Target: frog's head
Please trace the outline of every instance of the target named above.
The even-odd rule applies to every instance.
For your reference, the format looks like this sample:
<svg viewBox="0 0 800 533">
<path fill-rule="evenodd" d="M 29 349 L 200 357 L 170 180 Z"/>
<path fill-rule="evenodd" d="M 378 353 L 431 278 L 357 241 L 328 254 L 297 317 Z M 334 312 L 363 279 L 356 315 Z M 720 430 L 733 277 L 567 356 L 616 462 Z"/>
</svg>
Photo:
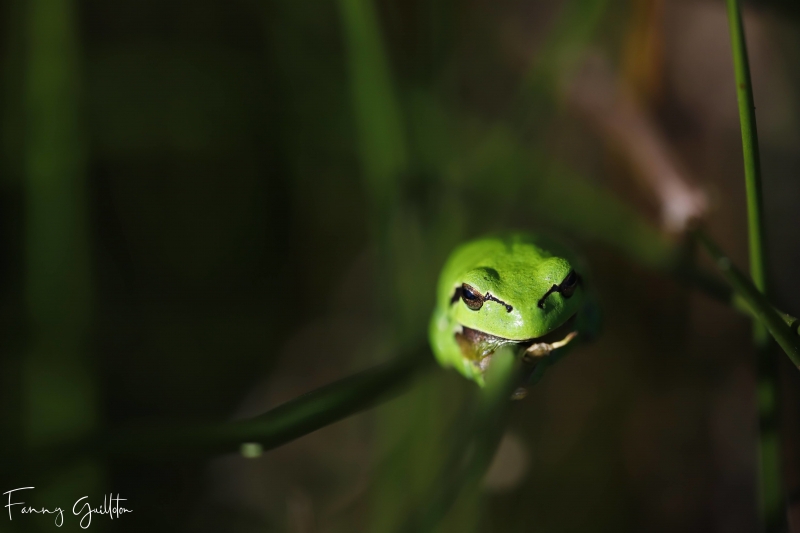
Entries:
<svg viewBox="0 0 800 533">
<path fill-rule="evenodd" d="M 452 316 L 461 326 L 503 339 L 523 342 L 542 337 L 563 325 L 578 312 L 584 298 L 584 289 L 582 285 L 581 266 L 570 251 L 557 243 L 544 237 L 522 234 L 514 234 L 500 238 L 488 238 L 470 242 L 454 252 L 445 268 L 438 294 L 442 304 L 449 306 Z"/>
</svg>

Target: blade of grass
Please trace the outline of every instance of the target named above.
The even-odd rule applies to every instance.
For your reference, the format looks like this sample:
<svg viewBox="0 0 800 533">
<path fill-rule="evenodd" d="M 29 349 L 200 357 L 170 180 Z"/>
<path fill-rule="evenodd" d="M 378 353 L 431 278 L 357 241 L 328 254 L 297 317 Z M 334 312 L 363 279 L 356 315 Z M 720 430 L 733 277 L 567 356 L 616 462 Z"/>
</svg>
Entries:
<svg viewBox="0 0 800 533">
<path fill-rule="evenodd" d="M 433 366 L 433 359 L 427 350 L 421 350 L 412 357 L 401 357 L 324 386 L 280 405 L 256 417 L 223 425 L 156 435 L 152 439 L 145 436 L 139 440 L 126 435 L 120 435 L 111 442 L 109 449 L 116 452 L 138 454 L 144 449 L 157 449 L 163 452 L 183 452 L 194 447 L 199 447 L 204 451 L 231 451 L 248 442 L 256 442 L 266 450 L 275 448 L 390 399 L 403 390 L 418 373 Z"/>
<path fill-rule="evenodd" d="M 511 396 L 520 383 L 521 361 L 509 348 L 496 352 L 487 371 L 486 385 L 478 394 L 477 400 L 463 418 L 461 426 L 453 432 L 451 449 L 448 458 L 427 497 L 417 507 L 420 511 L 414 513 L 398 531 L 405 533 L 422 533 L 434 531 L 463 492 L 480 481 L 488 468 L 500 442 L 508 411 L 512 403 Z"/>
<path fill-rule="evenodd" d="M 713 259 L 725 278 L 746 304 L 754 316 L 758 319 L 786 353 L 794 365 L 800 368 L 800 338 L 790 324 L 792 318 L 787 315 L 783 316 L 773 308 L 766 298 L 755 286 L 730 260 L 704 232 L 698 230 L 697 235 L 699 240 Z"/>
<path fill-rule="evenodd" d="M 759 420 L 760 433 L 759 438 L 760 475 L 759 484 L 759 509 L 764 531 L 784 531 L 786 527 L 786 517 L 781 479 L 780 442 L 777 430 L 777 388 L 774 380 L 768 378 L 762 363 L 769 353 L 760 353 L 768 350 L 769 346 L 760 350 L 758 394 Z M 786 353 L 794 365 L 800 368 L 800 329 L 795 318 L 775 310 L 747 277 L 735 267 L 732 263 L 707 236 L 698 232 L 698 237 L 736 292 L 741 304 L 760 322 Z"/>
<path fill-rule="evenodd" d="M 755 320 L 759 318 L 741 295 L 735 291 L 725 282 L 717 279 L 709 272 L 699 267 L 684 257 L 677 264 L 671 273 L 678 281 L 694 289 L 740 313 L 746 314 Z M 773 307 L 774 310 L 795 335 L 800 335 L 800 320 L 793 316 Z"/>
<path fill-rule="evenodd" d="M 727 4 L 732 46 L 742 138 L 742 142 L 747 199 L 749 244 L 751 276 L 756 287 L 763 293 L 767 294 L 765 240 L 763 217 L 760 159 L 757 135 L 755 109 L 744 30 L 739 0 L 727 0 Z M 763 340 L 763 335 L 759 332 L 756 340 Z"/>
<path fill-rule="evenodd" d="M 25 366 L 28 399 L 23 404 L 29 407 L 27 437 L 32 444 L 74 435 L 90 428 L 95 421 L 94 389 L 86 353 L 86 336 L 91 322 L 88 241 L 86 216 L 84 147 L 79 115 L 80 95 L 79 54 L 72 1 L 61 0 L 56 2 L 36 1 L 27 3 L 27 45 L 25 100 L 25 193 L 26 199 L 25 242 L 26 276 L 25 291 L 27 312 L 31 327 L 31 348 Z"/>
<path fill-rule="evenodd" d="M 768 291 L 762 198 L 760 161 L 755 109 L 744 28 L 739 0 L 727 0 L 727 7 L 731 38 L 741 129 L 747 200 L 750 267 L 750 273 L 757 290 L 766 295 Z M 767 332 L 776 315 L 770 307 L 762 320 L 753 324 L 753 334 L 758 360 L 758 398 L 760 434 L 759 445 L 760 466 L 759 505 L 763 525 L 766 531 L 780 531 L 786 529 L 786 516 L 781 476 L 780 453 L 780 441 L 775 422 L 777 418 L 779 393 L 776 362 Z M 790 354 L 788 343 L 792 340 L 775 334 L 788 332 L 787 328 L 769 331 L 785 351 Z"/>
<path fill-rule="evenodd" d="M 395 93 L 381 36 L 376 12 L 372 0 L 340 0 L 339 5 L 347 51 L 351 82 L 352 100 L 356 122 L 360 156 L 366 184 L 378 213 L 384 213 L 397 196 L 399 175 L 405 170 L 407 163 L 407 152 L 401 111 Z"/>
<path fill-rule="evenodd" d="M 733 293 L 730 299 L 729 303 L 733 309 L 747 314 L 753 318 L 758 320 L 758 317 L 750 307 L 745 299 L 737 293 Z M 773 308 L 774 310 L 783 321 L 790 329 L 793 335 L 796 335 L 800 336 L 800 320 L 797 318 L 774 307 Z"/>
<path fill-rule="evenodd" d="M 85 182 L 85 146 L 81 116 L 81 66 L 77 8 L 73 0 L 29 0 L 24 3 L 24 50 L 23 139 L 25 214 L 25 304 L 28 329 L 27 346 L 22 364 L 23 441 L 30 446 L 54 446 L 90 435 L 97 423 L 97 390 L 93 366 L 88 352 L 92 317 L 92 298 Z M 100 489 L 101 467 L 95 463 L 83 463 L 68 471 L 52 472 L 41 488 L 45 501 L 62 501 L 80 493 L 93 493 Z"/>
<path fill-rule="evenodd" d="M 37 469 L 46 471 L 54 465 L 66 463 L 89 456 L 118 456 L 151 458 L 180 456 L 189 457 L 218 453 L 234 452 L 246 444 L 257 444 L 260 450 L 273 449 L 394 397 L 418 375 L 433 366 L 433 359 L 428 350 L 420 350 L 412 355 L 398 358 L 324 386 L 280 405 L 256 417 L 220 424 L 201 425 L 189 427 L 131 428 L 74 442 L 69 446 L 35 448 L 28 465 L 36 464 Z"/>
</svg>

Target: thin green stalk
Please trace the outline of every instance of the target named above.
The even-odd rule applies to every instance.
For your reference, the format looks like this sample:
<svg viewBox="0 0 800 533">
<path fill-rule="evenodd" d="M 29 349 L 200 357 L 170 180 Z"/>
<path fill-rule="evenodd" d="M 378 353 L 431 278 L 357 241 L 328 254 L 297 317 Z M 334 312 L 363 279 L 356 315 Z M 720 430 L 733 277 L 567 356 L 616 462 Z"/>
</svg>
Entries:
<svg viewBox="0 0 800 533">
<path fill-rule="evenodd" d="M 710 298 L 731 308 L 736 311 L 747 315 L 755 320 L 759 320 L 757 315 L 743 297 L 724 282 L 714 278 L 710 273 L 691 264 L 680 264 L 670 272 L 678 281 L 693 289 L 700 291 Z M 792 330 L 792 334 L 800 336 L 800 319 L 773 307 L 774 310 L 788 327 Z"/>
<path fill-rule="evenodd" d="M 762 293 L 767 294 L 765 238 L 762 195 L 760 160 L 754 102 L 746 43 L 739 0 L 727 0 L 728 13 L 730 28 L 742 138 L 742 142 L 747 199 L 750 264 L 751 276 L 755 285 Z M 756 340 L 760 345 L 767 340 L 766 333 L 762 327 L 756 325 Z"/>
<path fill-rule="evenodd" d="M 397 530 L 403 533 L 425 533 L 434 531 L 463 492 L 475 486 L 482 478 L 489 467 L 501 440 L 508 412 L 512 403 L 511 396 L 519 385 L 522 373 L 521 358 L 516 356 L 511 349 L 504 348 L 494 355 L 486 377 L 486 385 L 479 393 L 476 401 L 461 422 L 461 426 L 453 432 L 451 448 L 444 465 L 429 493 L 416 509 L 415 513 Z"/>
<path fill-rule="evenodd" d="M 419 374 L 432 366 L 433 360 L 428 350 L 420 350 L 412 356 L 399 357 L 391 361 L 334 382 L 291 400 L 253 418 L 220 424 L 212 424 L 189 427 L 133 428 L 74 442 L 71 446 L 47 447 L 35 448 L 29 466 L 45 471 L 53 465 L 68 463 L 87 456 L 170 457 L 181 456 L 188 457 L 237 451 L 245 444 L 257 444 L 260 451 L 275 448 L 395 397 Z"/>
<path fill-rule="evenodd" d="M 780 441 L 777 429 L 777 415 L 778 391 L 770 368 L 764 368 L 764 360 L 769 361 L 769 345 L 759 350 L 759 377 L 757 389 L 757 399 L 759 411 L 759 509 L 764 531 L 768 533 L 784 531 L 786 527 L 786 514 L 784 508 L 783 488 L 781 482 Z M 800 337 L 795 329 L 797 321 L 786 320 L 793 318 L 781 314 L 775 310 L 747 277 L 735 267 L 732 263 L 706 235 L 698 231 L 699 239 L 713 258 L 725 277 L 751 312 L 774 338 L 796 366 L 800 369 Z"/>
<path fill-rule="evenodd" d="M 698 231 L 697 236 L 735 292 L 742 298 L 754 316 L 758 319 L 786 353 L 795 366 L 800 367 L 800 337 L 784 317 L 775 310 L 765 297 L 755 286 L 730 260 L 704 232 Z"/>
<path fill-rule="evenodd" d="M 747 314 L 754 319 L 758 319 L 758 317 L 752 310 L 746 300 L 737 294 L 733 294 L 729 303 L 733 309 Z M 797 318 L 774 307 L 772 308 L 790 329 L 793 335 L 800 336 L 800 320 Z"/>
<path fill-rule="evenodd" d="M 731 37 L 741 129 L 747 198 L 750 263 L 751 276 L 756 287 L 763 295 L 768 292 L 761 180 L 755 109 L 743 21 L 739 0 L 727 0 L 727 6 Z M 759 448 L 760 460 L 760 511 L 765 531 L 777 531 L 785 529 L 785 513 L 783 491 L 781 482 L 780 445 L 776 424 L 778 416 L 778 384 L 776 363 L 767 332 L 769 324 L 763 321 L 754 323 L 753 335 L 758 357 L 758 397 L 760 436 Z M 774 320 L 775 314 L 770 307 L 767 319 Z M 780 344 L 788 354 L 788 345 Z M 775 337 L 779 344 L 782 338 Z"/>
<path fill-rule="evenodd" d="M 405 388 L 418 373 L 431 366 L 433 359 L 427 350 L 422 350 L 413 357 L 402 357 L 329 384 L 289 401 L 253 418 L 219 425 L 140 436 L 120 434 L 107 444 L 109 452 L 137 455 L 148 450 L 165 453 L 184 453 L 193 449 L 205 452 L 220 452 L 237 450 L 243 443 L 256 442 L 265 450 L 273 449 L 394 397 Z"/>
<path fill-rule="evenodd" d="M 370 194 L 378 213 L 385 213 L 388 206 L 392 205 L 398 194 L 398 178 L 407 166 L 407 153 L 401 109 L 397 98 L 381 36 L 376 10 L 372 0 L 339 0 L 339 5 L 350 73 L 353 109 L 355 117 L 360 156 L 366 188 Z"/>
</svg>

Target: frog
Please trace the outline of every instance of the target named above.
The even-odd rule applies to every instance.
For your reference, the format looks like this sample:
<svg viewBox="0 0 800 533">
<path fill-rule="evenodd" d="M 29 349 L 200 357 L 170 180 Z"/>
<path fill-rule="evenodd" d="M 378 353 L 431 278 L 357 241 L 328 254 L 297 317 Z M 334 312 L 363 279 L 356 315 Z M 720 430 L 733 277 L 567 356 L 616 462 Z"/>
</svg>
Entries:
<svg viewBox="0 0 800 533">
<path fill-rule="evenodd" d="M 485 385 L 484 375 L 494 355 L 500 348 L 511 347 L 522 360 L 524 371 L 515 398 L 523 398 L 528 387 L 538 381 L 546 369 L 559 359 L 577 342 L 594 338 L 599 328 L 599 317 L 595 298 L 589 289 L 587 267 L 578 254 L 558 239 L 547 235 L 524 232 L 511 232 L 505 234 L 483 237 L 464 243 L 452 252 L 442 268 L 437 287 L 435 307 L 429 323 L 429 342 L 436 360 L 443 367 L 452 368 L 481 387 Z"/>
</svg>

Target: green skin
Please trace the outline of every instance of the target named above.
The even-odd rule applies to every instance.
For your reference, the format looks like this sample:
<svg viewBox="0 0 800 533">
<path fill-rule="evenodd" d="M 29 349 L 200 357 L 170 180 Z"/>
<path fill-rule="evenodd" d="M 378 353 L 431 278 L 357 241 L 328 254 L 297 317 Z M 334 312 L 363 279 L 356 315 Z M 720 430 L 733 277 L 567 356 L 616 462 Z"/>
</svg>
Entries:
<svg viewBox="0 0 800 533">
<path fill-rule="evenodd" d="M 518 345 L 522 354 L 527 345 L 556 330 L 574 316 L 576 320 L 565 328 L 576 331 L 579 339 L 588 337 L 595 321 L 586 319 L 596 313 L 585 312 L 590 301 L 584 286 L 586 271 L 576 255 L 560 244 L 543 236 L 516 233 L 504 236 L 483 238 L 463 244 L 452 253 L 444 267 L 438 284 L 436 306 L 429 326 L 429 338 L 435 356 L 442 366 L 454 368 L 463 375 L 483 386 L 483 372 L 494 348 L 506 344 Z M 464 327 L 493 336 L 490 353 L 469 357 L 456 339 Z M 544 357 L 536 357 L 531 370 L 533 381 L 538 380 L 546 367 L 563 354 L 567 346 L 554 350 Z M 478 310 L 471 309 L 459 295 L 464 283 L 484 298 Z M 573 292 L 552 290 L 563 282 L 574 271 L 580 278 Z"/>
</svg>

